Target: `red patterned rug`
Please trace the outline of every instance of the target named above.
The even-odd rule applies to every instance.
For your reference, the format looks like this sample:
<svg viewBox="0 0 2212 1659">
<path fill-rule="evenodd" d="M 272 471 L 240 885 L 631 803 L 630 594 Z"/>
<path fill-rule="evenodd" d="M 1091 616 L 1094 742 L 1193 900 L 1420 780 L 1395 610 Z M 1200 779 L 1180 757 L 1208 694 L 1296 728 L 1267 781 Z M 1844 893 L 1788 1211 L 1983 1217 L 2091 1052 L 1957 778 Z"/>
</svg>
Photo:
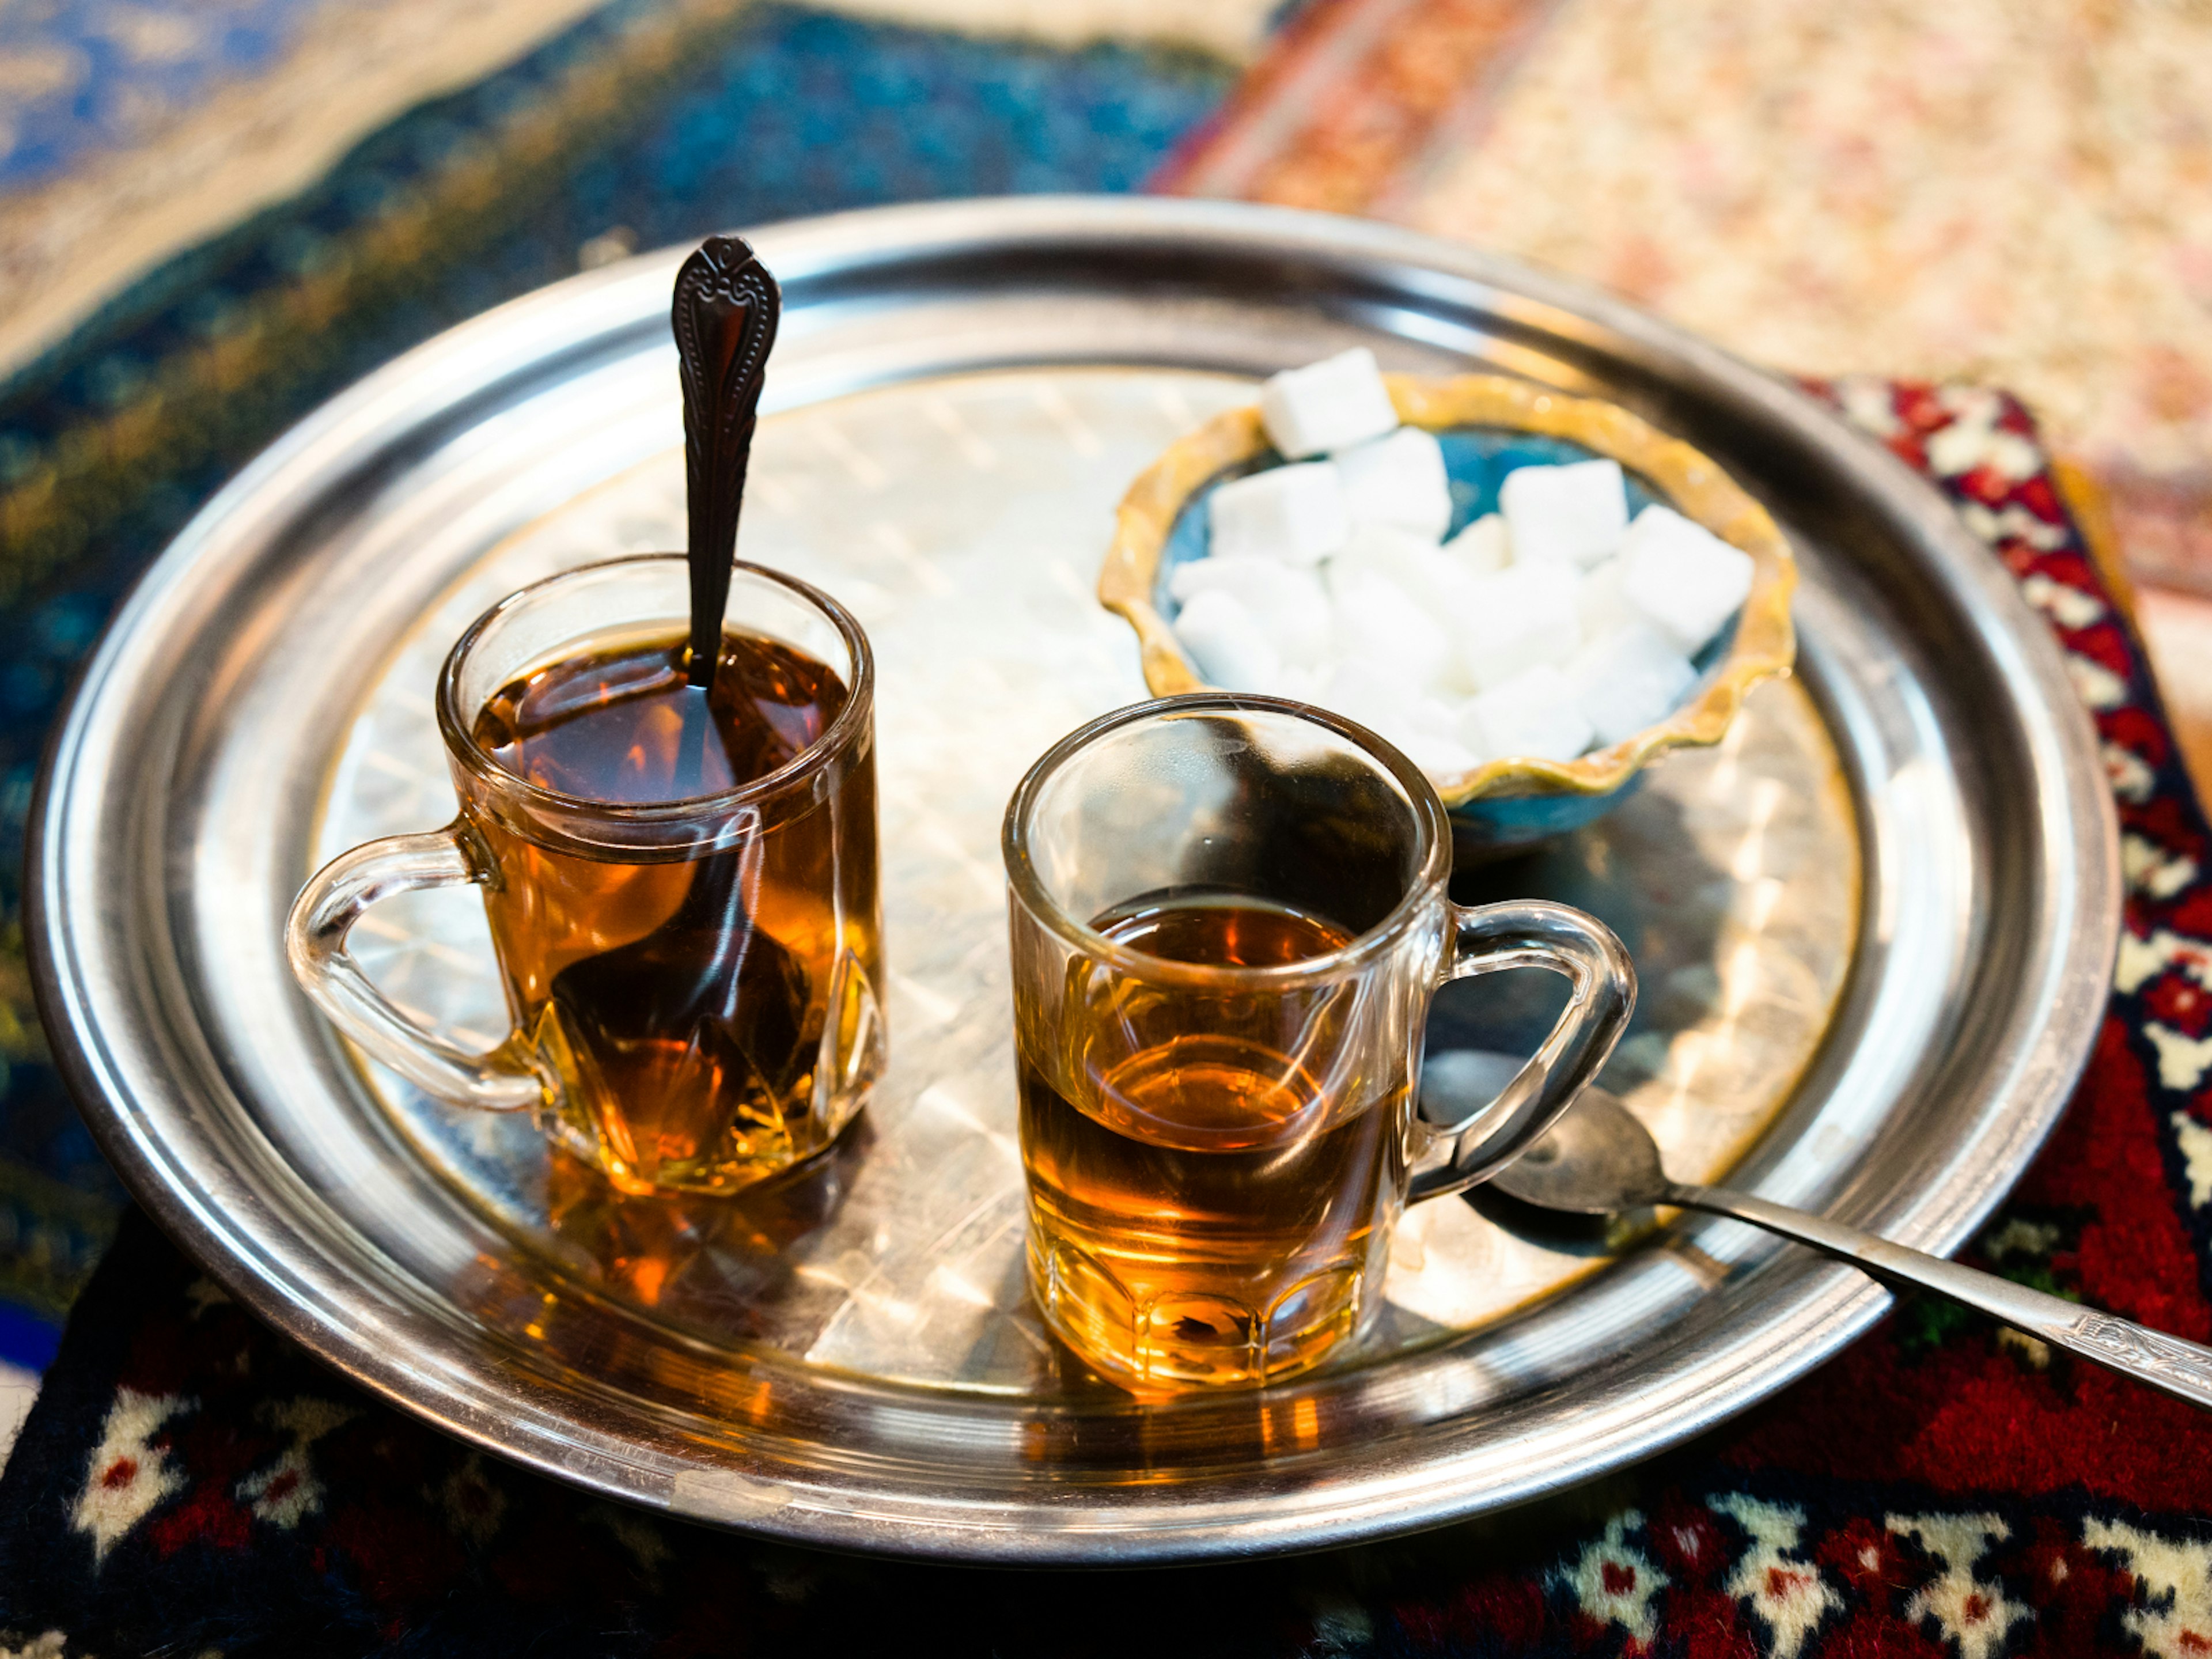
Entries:
<svg viewBox="0 0 2212 1659">
<path fill-rule="evenodd" d="M 1242 199 L 1328 211 L 1386 214 L 1437 161 L 1474 138 L 1491 101 L 1558 0 L 1307 0 L 1214 116 L 1185 140 L 1150 182 L 1162 193 Z"/>
<path fill-rule="evenodd" d="M 1816 1376 L 1706 1441 L 1538 1510 L 1330 1554 L 1245 1566 L 1095 1577 L 926 1569 L 811 1553 L 695 1528 L 592 1499 L 490 1461 L 366 1398 L 250 1319 L 135 1215 L 82 1301 L 0 1488 L 0 1655 L 653 1655 L 905 1653 L 1309 1655 L 2051 1656 L 2212 1655 L 2212 1417 L 1938 1304 L 1913 1302 Z M 2114 1000 L 2087 1075 L 2052 1141 L 1973 1252 L 1984 1267 L 2200 1342 L 2212 1338 L 2212 874 L 2205 820 L 2185 778 L 2136 639 L 2099 574 L 2019 404 L 1978 388 L 1865 384 L 1826 391 L 1940 483 L 2055 629 L 2100 729 L 2124 830 L 2130 901 Z"/>
</svg>

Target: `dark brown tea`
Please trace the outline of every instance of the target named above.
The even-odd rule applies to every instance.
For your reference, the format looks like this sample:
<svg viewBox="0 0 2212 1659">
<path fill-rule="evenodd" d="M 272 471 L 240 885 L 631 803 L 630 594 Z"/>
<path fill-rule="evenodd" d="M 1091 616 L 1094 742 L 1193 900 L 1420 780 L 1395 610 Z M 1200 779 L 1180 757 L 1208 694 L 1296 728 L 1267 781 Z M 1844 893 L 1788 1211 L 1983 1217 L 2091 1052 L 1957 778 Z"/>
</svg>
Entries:
<svg viewBox="0 0 2212 1659">
<path fill-rule="evenodd" d="M 623 1190 L 732 1190 L 822 1149 L 835 1137 L 881 1059 L 872 755 L 865 744 L 827 768 L 821 787 L 795 790 L 733 815 L 714 850 L 649 862 L 541 839 L 474 800 L 464 808 L 501 877 L 485 894 L 490 928 L 521 1033 L 561 1076 L 563 1121 L 592 1141 L 594 1159 Z M 686 683 L 684 639 L 675 630 L 569 657 L 500 688 L 477 717 L 471 736 L 508 773 L 562 795 L 618 805 L 654 805 L 724 793 L 785 768 L 825 734 L 846 703 L 849 689 L 830 667 L 783 642 L 726 632 L 711 695 Z"/>
<path fill-rule="evenodd" d="M 1344 1074 L 1354 988 L 1343 982 L 1261 994 L 1160 985 L 1079 958 L 1070 967 L 1056 1056 L 1021 1055 L 1022 1143 L 1030 1193 L 1030 1272 L 1046 1316 L 1075 1347 L 1134 1387 L 1261 1381 L 1305 1368 L 1358 1327 L 1401 1188 L 1403 1080 Z M 1266 967 L 1310 960 L 1351 942 L 1346 929 L 1294 909 L 1237 896 L 1119 906 L 1091 925 L 1119 945 L 1175 961 L 1222 967 Z"/>
</svg>

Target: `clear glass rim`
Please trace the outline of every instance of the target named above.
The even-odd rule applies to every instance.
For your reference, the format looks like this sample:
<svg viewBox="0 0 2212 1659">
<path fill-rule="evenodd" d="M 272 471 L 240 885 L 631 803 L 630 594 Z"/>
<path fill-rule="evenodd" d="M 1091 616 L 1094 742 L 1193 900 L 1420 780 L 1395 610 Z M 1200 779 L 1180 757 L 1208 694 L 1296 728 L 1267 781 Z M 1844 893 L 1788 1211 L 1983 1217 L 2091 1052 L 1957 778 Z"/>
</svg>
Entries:
<svg viewBox="0 0 2212 1659">
<path fill-rule="evenodd" d="M 1155 699 L 1110 712 L 1066 734 L 1030 766 L 1009 801 L 1002 829 L 1002 850 L 1012 895 L 1032 917 L 1070 947 L 1146 981 L 1184 986 L 1279 991 L 1340 980 L 1393 947 L 1440 894 L 1449 876 L 1451 841 L 1446 811 L 1432 784 L 1410 759 L 1372 731 L 1332 712 L 1292 700 L 1260 694 L 1200 692 Z M 1030 821 L 1044 786 L 1065 763 L 1102 737 L 1130 725 L 1164 718 L 1255 712 L 1285 714 L 1331 732 L 1361 750 L 1395 778 L 1406 793 L 1419 841 L 1419 866 L 1406 892 L 1383 918 L 1335 951 L 1291 963 L 1263 967 L 1228 967 L 1182 963 L 1143 952 L 1110 939 L 1062 908 L 1047 890 L 1027 845 Z"/>
<path fill-rule="evenodd" d="M 486 632 L 504 617 L 562 585 L 627 566 L 661 563 L 687 564 L 687 555 L 654 552 L 599 561 L 541 578 L 505 596 L 476 619 L 456 641 L 440 672 L 436 699 L 438 724 L 448 750 L 471 774 L 500 792 L 533 805 L 607 821 L 631 823 L 672 823 L 710 817 L 787 793 L 853 744 L 866 727 L 872 708 L 873 662 L 871 648 L 858 620 L 831 596 L 805 580 L 748 561 L 732 560 L 732 569 L 784 587 L 823 614 L 837 630 L 852 659 L 852 679 L 845 705 L 822 735 L 784 765 L 736 787 L 714 793 L 643 804 L 617 804 L 547 788 L 508 771 L 476 742 L 459 705 L 461 667 Z"/>
</svg>

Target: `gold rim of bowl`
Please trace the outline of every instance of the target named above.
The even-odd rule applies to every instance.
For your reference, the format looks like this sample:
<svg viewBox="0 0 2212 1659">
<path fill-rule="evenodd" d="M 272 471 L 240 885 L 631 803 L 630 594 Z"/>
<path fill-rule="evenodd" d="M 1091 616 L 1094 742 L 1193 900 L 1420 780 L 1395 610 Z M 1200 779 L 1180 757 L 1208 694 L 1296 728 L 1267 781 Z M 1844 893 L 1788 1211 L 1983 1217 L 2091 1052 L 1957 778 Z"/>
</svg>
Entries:
<svg viewBox="0 0 2212 1659">
<path fill-rule="evenodd" d="M 1754 577 L 1727 653 L 1708 673 L 1698 693 L 1662 720 L 1615 744 L 1565 762 L 1507 757 L 1435 783 L 1448 807 L 1484 798 L 1609 793 L 1624 786 L 1650 758 L 1675 748 L 1712 745 L 1723 737 L 1750 689 L 1762 679 L 1790 672 L 1796 641 L 1789 604 L 1797 575 L 1789 544 L 1769 514 L 1708 456 L 1613 404 L 1554 392 L 1495 374 L 1441 377 L 1391 374 L 1384 377 L 1401 422 L 1436 431 L 1480 428 L 1560 438 L 1618 461 L 1674 508 L 1752 556 Z M 1140 641 L 1144 678 L 1153 696 L 1213 690 L 1198 676 L 1152 598 L 1166 542 L 1187 502 L 1218 476 L 1268 448 L 1257 404 L 1226 410 L 1176 441 L 1133 481 L 1118 508 L 1115 534 L 1098 580 L 1098 599 L 1132 624 Z"/>
</svg>

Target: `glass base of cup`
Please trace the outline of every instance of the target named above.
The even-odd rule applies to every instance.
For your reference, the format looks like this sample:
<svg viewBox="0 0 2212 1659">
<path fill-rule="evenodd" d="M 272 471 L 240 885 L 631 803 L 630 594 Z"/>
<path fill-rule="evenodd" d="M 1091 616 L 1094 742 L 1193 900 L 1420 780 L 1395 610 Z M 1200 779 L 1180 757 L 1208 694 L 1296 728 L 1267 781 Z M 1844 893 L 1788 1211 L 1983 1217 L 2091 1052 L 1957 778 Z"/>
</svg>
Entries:
<svg viewBox="0 0 2212 1659">
<path fill-rule="evenodd" d="M 1098 1374 L 1139 1397 L 1158 1398 L 1212 1389 L 1261 1388 L 1303 1374 L 1353 1348 L 1372 1310 L 1363 1263 L 1339 1261 L 1302 1276 L 1257 1310 L 1247 1299 L 1196 1285 L 1136 1295 L 1097 1255 L 1066 1238 L 1042 1239 L 1033 1224 L 1028 1250 L 1029 1281 L 1036 1304 L 1053 1334 Z"/>
<path fill-rule="evenodd" d="M 540 1127 L 561 1149 L 589 1167 L 617 1192 L 627 1197 L 727 1197 L 739 1194 L 818 1160 L 837 1145 L 864 1112 L 867 1097 L 865 1092 L 801 1140 L 788 1136 L 776 1137 L 776 1144 L 749 1157 L 726 1158 L 663 1167 L 646 1179 L 606 1145 L 606 1139 L 592 1123 L 556 1106 L 541 1114 Z"/>
</svg>

